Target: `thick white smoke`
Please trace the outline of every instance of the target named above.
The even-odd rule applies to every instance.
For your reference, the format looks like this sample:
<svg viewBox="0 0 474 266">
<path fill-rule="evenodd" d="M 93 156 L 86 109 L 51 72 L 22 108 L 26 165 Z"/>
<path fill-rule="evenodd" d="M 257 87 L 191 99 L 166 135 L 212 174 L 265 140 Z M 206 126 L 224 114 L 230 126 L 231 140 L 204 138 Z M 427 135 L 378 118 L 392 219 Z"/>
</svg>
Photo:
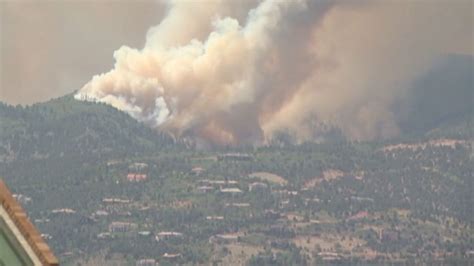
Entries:
<svg viewBox="0 0 474 266">
<path fill-rule="evenodd" d="M 468 3 L 446 4 L 442 2 L 432 4 L 408 2 L 332 2 L 305 0 L 279 1 L 266 0 L 258 3 L 249 1 L 239 5 L 224 1 L 207 2 L 203 4 L 175 1 L 171 2 L 167 17 L 157 26 L 149 30 L 145 47 L 139 50 L 123 46 L 113 54 L 117 63 L 110 72 L 96 76 L 76 94 L 76 99 L 89 99 L 108 103 L 155 127 L 177 136 L 190 135 L 221 144 L 255 143 L 272 137 L 274 133 L 284 129 L 300 139 L 310 139 L 314 137 L 320 123 L 338 127 L 351 139 L 365 139 L 396 134 L 398 129 L 390 109 L 391 104 L 398 98 L 403 96 L 411 80 L 426 69 L 430 62 L 439 55 L 459 48 L 459 43 L 471 42 L 470 28 L 464 25 L 472 20 Z"/>
</svg>

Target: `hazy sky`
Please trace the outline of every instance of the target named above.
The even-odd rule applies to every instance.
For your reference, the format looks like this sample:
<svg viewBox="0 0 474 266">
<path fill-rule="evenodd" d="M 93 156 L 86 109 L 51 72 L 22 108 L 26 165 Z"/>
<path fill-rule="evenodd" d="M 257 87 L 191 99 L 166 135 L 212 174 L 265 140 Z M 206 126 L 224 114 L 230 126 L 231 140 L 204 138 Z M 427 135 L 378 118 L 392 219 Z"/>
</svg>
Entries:
<svg viewBox="0 0 474 266">
<path fill-rule="evenodd" d="M 159 23 L 163 18 L 166 8 L 162 1 L 144 1 L 86 0 L 82 1 L 70 0 L 51 0 L 47 1 L 31 0 L 0 0 L 0 101 L 4 101 L 14 104 L 20 103 L 25 104 L 46 100 L 52 97 L 56 97 L 80 88 L 94 75 L 109 70 L 114 63 L 113 52 L 123 45 L 140 48 L 145 42 L 145 34 L 150 27 Z"/>
<path fill-rule="evenodd" d="M 220 143 L 269 138 L 276 132 L 287 130 L 302 139 L 312 138 L 319 122 L 339 127 L 349 138 L 364 139 L 397 134 L 398 130 L 391 107 L 394 102 L 404 97 L 410 81 L 425 70 L 439 55 L 449 53 L 472 54 L 472 2 L 468 0 L 408 0 L 322 1 L 212 0 L 166 1 L 84 0 L 0 0 L 0 101 L 16 104 L 29 104 L 60 96 L 82 88 L 82 93 L 126 111 L 138 119 L 177 134 L 196 134 L 205 139 Z"/>
<path fill-rule="evenodd" d="M 46 100 L 52 97 L 56 97 L 80 88 L 95 74 L 104 72 L 112 67 L 114 62 L 113 52 L 123 45 L 128 45 L 132 47 L 140 47 L 144 45 L 147 29 L 159 23 L 165 11 L 163 3 L 156 1 L 129 1 L 87 0 L 83 1 L 67 0 L 55 0 L 43 1 L 29 0 L 25 1 L 17 0 L 0 0 L 0 74 L 0 101 L 4 101 L 14 104 L 20 103 L 25 104 Z"/>
</svg>

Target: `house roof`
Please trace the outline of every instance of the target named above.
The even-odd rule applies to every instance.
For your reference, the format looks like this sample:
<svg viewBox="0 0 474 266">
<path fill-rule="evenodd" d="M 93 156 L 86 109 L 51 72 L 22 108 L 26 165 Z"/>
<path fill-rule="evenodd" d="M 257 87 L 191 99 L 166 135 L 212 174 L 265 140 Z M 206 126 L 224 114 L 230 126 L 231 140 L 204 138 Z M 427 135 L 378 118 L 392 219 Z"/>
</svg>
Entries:
<svg viewBox="0 0 474 266">
<path fill-rule="evenodd" d="M 226 193 L 243 193 L 241 192 L 243 191 L 238 188 L 224 188 L 220 190 L 221 192 Z"/>
<path fill-rule="evenodd" d="M 41 265 L 52 266 L 59 265 L 58 259 L 54 255 L 49 247 L 45 242 L 36 228 L 29 220 L 25 212 L 18 202 L 14 198 L 4 182 L 0 179 L 0 221 L 5 226 L 0 229 L 0 233 L 5 230 L 11 231 L 2 233 L 14 237 L 18 243 L 13 249 L 22 249 L 31 261 L 33 265 Z"/>
</svg>

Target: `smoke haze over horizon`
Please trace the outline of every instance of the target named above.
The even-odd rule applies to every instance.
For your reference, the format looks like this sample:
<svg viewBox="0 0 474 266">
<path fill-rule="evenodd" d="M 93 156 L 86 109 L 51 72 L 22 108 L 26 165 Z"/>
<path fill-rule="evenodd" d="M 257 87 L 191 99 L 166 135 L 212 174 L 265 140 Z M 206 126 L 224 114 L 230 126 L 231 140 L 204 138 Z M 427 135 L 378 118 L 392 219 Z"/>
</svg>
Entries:
<svg viewBox="0 0 474 266">
<path fill-rule="evenodd" d="M 76 98 L 108 103 L 155 128 L 168 132 L 176 136 L 192 136 L 217 144 L 259 143 L 272 138 L 277 132 L 287 132 L 299 140 L 313 139 L 327 126 L 339 128 L 347 138 L 361 140 L 398 135 L 399 129 L 392 105 L 407 96 L 413 80 L 424 73 L 442 56 L 451 53 L 472 54 L 472 3 L 468 1 L 350 1 L 317 1 L 305 0 L 283 1 L 244 1 L 239 3 L 215 0 L 202 3 L 179 1 L 167 1 L 162 20 L 143 34 L 145 45 L 123 46 L 114 52 L 115 65 L 110 71 L 96 75 L 79 90 Z"/>
<path fill-rule="evenodd" d="M 131 2 L 102 0 L 94 1 L 25 1 L 5 0 L 0 2 L 0 100 L 12 104 L 30 104 L 48 100 L 54 97 L 58 97 L 78 89 L 95 74 L 106 71 L 113 66 L 112 51 L 123 45 L 140 46 L 144 45 L 144 36 L 148 28 L 162 19 L 166 6 L 160 1 L 137 1 Z"/>
</svg>

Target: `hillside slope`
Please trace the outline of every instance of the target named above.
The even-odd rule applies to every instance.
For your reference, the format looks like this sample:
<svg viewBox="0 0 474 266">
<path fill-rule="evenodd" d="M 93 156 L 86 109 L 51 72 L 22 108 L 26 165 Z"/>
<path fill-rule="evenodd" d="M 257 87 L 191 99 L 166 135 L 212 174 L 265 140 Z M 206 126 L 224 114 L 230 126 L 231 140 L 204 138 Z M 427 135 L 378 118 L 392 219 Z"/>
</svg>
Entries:
<svg viewBox="0 0 474 266">
<path fill-rule="evenodd" d="M 130 154 L 171 147 L 174 143 L 171 137 L 157 132 L 143 125 L 124 113 L 105 104 L 75 101 L 71 94 L 60 98 L 26 107 L 16 106 L 10 106 L 0 103 L 0 158 L 7 160 L 18 158 L 26 159 L 31 157 L 38 158 L 61 156 L 101 155 L 105 154 L 124 153 Z"/>
</svg>

